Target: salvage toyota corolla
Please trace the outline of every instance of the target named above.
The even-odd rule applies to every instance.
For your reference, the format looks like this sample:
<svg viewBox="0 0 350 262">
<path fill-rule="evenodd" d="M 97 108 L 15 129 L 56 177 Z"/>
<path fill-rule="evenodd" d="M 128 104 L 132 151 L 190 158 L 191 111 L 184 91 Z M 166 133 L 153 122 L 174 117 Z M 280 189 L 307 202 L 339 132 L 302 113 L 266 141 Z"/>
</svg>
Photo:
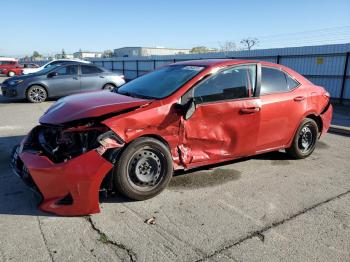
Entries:
<svg viewBox="0 0 350 262">
<path fill-rule="evenodd" d="M 328 130 L 332 114 L 329 93 L 323 88 L 313 84 L 299 74 L 284 66 L 270 63 L 246 60 L 200 60 L 177 63 L 163 67 L 136 79 L 111 92 L 103 91 L 70 96 L 59 100 L 40 118 L 40 125 L 36 126 L 13 151 L 12 166 L 19 176 L 43 196 L 39 209 L 61 215 L 82 215 L 99 212 L 99 190 L 117 190 L 131 199 L 142 200 L 153 197 L 162 191 L 167 185 L 172 176 L 174 170 L 192 168 L 281 149 L 285 149 L 288 154 L 295 158 L 305 158 L 313 152 L 317 139 Z"/>
</svg>

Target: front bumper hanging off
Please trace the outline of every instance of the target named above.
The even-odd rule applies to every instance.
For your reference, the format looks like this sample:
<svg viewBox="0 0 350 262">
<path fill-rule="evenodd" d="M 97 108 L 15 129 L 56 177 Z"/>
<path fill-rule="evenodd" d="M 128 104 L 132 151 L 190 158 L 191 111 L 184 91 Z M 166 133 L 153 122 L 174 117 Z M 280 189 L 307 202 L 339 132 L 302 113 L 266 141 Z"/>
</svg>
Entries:
<svg viewBox="0 0 350 262">
<path fill-rule="evenodd" d="M 81 215 L 85 215 L 99 212 L 99 190 L 103 179 L 114 165 L 102 157 L 96 150 L 92 150 L 86 153 L 65 162 L 57 163 L 52 162 L 49 158 L 35 151 L 22 151 L 24 141 L 22 145 L 17 147 L 14 151 L 12 157 L 11 165 L 14 171 L 31 187 L 40 192 L 42 196 L 42 201 L 39 206 L 39 209 L 59 215 L 70 216 Z"/>
</svg>

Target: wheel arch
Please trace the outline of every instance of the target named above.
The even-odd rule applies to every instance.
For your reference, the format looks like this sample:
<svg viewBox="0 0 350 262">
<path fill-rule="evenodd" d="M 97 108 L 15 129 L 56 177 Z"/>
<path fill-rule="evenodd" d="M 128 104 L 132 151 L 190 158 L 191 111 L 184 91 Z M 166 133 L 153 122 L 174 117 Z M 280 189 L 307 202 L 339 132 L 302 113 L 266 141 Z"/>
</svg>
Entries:
<svg viewBox="0 0 350 262">
<path fill-rule="evenodd" d="M 319 130 L 319 135 L 321 135 L 322 130 L 323 126 L 323 122 L 321 117 L 315 113 L 313 112 L 308 112 L 303 116 L 298 124 L 294 130 L 291 137 L 286 145 L 286 147 L 289 147 L 291 144 L 293 140 L 300 125 L 305 118 L 309 118 L 314 120 L 316 123 Z"/>
<path fill-rule="evenodd" d="M 105 86 L 108 85 L 113 85 L 114 87 L 118 87 L 115 83 L 111 82 L 108 82 L 104 83 L 104 84 L 102 88 L 103 89 L 105 89 Z"/>
<path fill-rule="evenodd" d="M 322 132 L 323 128 L 323 123 L 322 119 L 319 115 L 313 114 L 309 114 L 304 118 L 309 118 L 314 120 L 316 123 L 318 127 L 318 131 L 319 133 Z"/>
<path fill-rule="evenodd" d="M 152 138 L 158 140 L 164 144 L 168 149 L 171 154 L 171 149 L 169 144 L 168 141 L 161 136 L 156 134 L 144 134 L 144 135 L 137 137 L 140 138 L 148 138 L 146 137 Z"/>
<path fill-rule="evenodd" d="M 47 97 L 49 97 L 49 92 L 47 86 L 43 85 L 45 84 L 39 83 L 33 83 L 29 84 L 25 91 L 25 95 L 27 96 L 28 91 L 30 87 L 35 86 L 40 86 L 44 88 L 47 94 Z"/>
</svg>

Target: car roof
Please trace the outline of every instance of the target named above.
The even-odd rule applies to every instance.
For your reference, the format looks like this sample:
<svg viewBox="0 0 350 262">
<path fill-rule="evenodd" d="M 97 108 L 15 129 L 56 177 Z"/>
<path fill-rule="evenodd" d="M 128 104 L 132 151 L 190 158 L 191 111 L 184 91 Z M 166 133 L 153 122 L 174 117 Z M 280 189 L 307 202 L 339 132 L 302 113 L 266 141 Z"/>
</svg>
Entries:
<svg viewBox="0 0 350 262">
<path fill-rule="evenodd" d="M 269 62 L 256 60 L 242 59 L 199 59 L 197 60 L 191 60 L 174 63 L 177 65 L 182 65 L 201 66 L 212 67 L 223 66 L 227 66 L 239 64 L 254 63 L 260 63 L 265 66 L 282 67 L 284 66 L 277 64 Z"/>
<path fill-rule="evenodd" d="M 269 62 L 265 61 L 256 60 L 242 59 L 200 59 L 198 60 L 191 60 L 179 62 L 178 62 L 173 65 L 184 65 L 195 66 L 216 67 L 222 67 L 234 65 L 253 63 L 259 63 L 263 66 L 269 67 L 273 67 L 279 69 L 280 69 L 289 74 L 294 76 L 300 83 L 304 84 L 308 84 L 311 82 L 297 72 L 283 65 Z"/>
</svg>

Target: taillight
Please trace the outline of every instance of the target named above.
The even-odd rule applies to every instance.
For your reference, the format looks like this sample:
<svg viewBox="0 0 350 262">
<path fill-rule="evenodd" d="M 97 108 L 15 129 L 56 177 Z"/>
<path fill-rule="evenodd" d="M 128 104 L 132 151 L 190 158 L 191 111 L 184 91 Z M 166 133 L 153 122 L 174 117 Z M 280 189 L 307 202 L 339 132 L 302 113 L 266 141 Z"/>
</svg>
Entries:
<svg viewBox="0 0 350 262">
<path fill-rule="evenodd" d="M 330 97 L 330 93 L 327 91 L 326 90 L 323 94 L 324 97 L 329 99 Z"/>
</svg>

